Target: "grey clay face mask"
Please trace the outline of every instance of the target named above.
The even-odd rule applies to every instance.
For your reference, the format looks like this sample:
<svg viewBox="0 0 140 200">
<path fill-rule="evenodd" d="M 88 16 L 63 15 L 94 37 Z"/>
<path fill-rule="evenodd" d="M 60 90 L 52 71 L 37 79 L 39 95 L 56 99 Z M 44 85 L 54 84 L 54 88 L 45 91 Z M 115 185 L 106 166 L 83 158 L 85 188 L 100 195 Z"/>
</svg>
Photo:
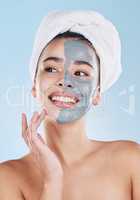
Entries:
<svg viewBox="0 0 140 200">
<path fill-rule="evenodd" d="M 65 58 L 64 69 L 64 91 L 68 93 L 72 94 L 76 96 L 78 95 L 80 97 L 80 101 L 72 108 L 61 108 L 56 120 L 59 123 L 65 123 L 72 122 L 72 121 L 80 119 L 83 115 L 85 115 L 92 105 L 92 97 L 94 96 L 95 90 L 97 86 L 99 73 L 99 62 L 96 54 L 94 50 L 90 49 L 90 47 L 82 41 L 78 40 L 65 40 L 64 43 L 64 54 Z M 93 77 L 90 77 L 89 79 L 85 77 L 85 78 L 78 76 L 72 76 L 68 70 L 71 64 L 75 62 L 76 60 L 80 60 L 85 61 L 89 63 L 93 66 Z M 90 66 L 85 66 L 88 67 Z"/>
</svg>

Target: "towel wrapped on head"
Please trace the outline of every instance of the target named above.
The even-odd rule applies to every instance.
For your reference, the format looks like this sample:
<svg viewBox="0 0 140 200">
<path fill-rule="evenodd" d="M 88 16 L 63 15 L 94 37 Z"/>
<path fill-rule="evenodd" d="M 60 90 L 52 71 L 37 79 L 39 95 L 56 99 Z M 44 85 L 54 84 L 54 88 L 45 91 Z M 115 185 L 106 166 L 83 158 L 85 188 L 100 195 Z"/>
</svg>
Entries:
<svg viewBox="0 0 140 200">
<path fill-rule="evenodd" d="M 61 33 L 68 31 L 75 32 L 81 34 L 91 42 L 99 57 L 100 61 L 100 92 L 102 93 L 106 90 L 112 86 L 119 77 L 122 71 L 121 64 L 121 45 L 119 35 L 114 25 L 108 20 L 103 16 L 97 12 L 90 10 L 76 10 L 72 11 L 53 11 L 49 13 L 43 19 L 37 31 L 34 43 L 33 50 L 30 62 L 30 72 L 32 81 L 34 81 L 34 78 L 38 62 L 39 57 L 42 51 L 47 44 L 56 36 Z"/>
</svg>

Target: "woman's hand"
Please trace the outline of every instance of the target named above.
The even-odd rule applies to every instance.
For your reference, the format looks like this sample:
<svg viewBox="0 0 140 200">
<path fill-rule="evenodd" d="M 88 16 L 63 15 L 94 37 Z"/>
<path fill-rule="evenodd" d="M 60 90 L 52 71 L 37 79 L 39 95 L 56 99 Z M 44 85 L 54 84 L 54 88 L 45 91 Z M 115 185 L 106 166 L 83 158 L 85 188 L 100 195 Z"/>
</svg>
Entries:
<svg viewBox="0 0 140 200">
<path fill-rule="evenodd" d="M 22 135 L 26 143 L 31 151 L 35 157 L 35 161 L 40 170 L 40 171 L 45 182 L 49 182 L 57 179 L 62 178 L 63 172 L 61 164 L 56 155 L 47 145 L 42 137 L 38 132 L 37 134 L 37 129 L 41 123 L 43 119 L 44 119 L 46 114 L 45 110 L 41 110 L 43 111 L 39 114 L 38 112 L 34 112 L 34 113 L 31 119 L 30 125 L 28 126 L 26 115 L 25 113 L 22 113 Z"/>
</svg>

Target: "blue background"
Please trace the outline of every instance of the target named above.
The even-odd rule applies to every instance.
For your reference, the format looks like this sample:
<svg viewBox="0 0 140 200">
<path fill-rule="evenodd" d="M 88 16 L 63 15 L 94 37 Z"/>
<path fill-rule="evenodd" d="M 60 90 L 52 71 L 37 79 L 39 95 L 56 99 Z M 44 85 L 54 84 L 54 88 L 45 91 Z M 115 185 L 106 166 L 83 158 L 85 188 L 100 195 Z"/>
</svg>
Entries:
<svg viewBox="0 0 140 200">
<path fill-rule="evenodd" d="M 34 100 L 30 95 L 31 83 L 29 72 L 29 60 L 31 55 L 35 34 L 39 24 L 45 14 L 52 10 L 71 9 L 92 9 L 98 11 L 113 22 L 120 34 L 122 45 L 122 61 L 123 73 L 117 82 L 103 95 L 101 104 L 91 109 L 87 116 L 87 129 L 88 137 L 97 140 L 119 140 L 117 139 L 127 140 L 140 141 L 140 125 L 139 120 L 140 116 L 140 112 L 139 101 L 140 103 L 139 90 L 140 79 L 139 77 L 140 71 L 139 66 L 140 38 L 140 30 L 139 26 L 140 14 L 139 10 L 140 4 L 139 0 L 128 1 L 116 0 L 118 1 L 104 0 L 85 0 L 87 1 L 75 0 L 67 1 L 61 0 L 57 1 L 51 0 L 52 1 L 43 0 L 37 1 L 29 0 L 31 1 L 24 0 L 20 1 L 16 0 L 10 1 L 0 1 L 0 73 L 0 112 L 0 161 L 17 158 L 27 153 L 28 149 L 21 136 L 21 113 L 26 112 L 29 120 L 37 106 Z"/>
</svg>

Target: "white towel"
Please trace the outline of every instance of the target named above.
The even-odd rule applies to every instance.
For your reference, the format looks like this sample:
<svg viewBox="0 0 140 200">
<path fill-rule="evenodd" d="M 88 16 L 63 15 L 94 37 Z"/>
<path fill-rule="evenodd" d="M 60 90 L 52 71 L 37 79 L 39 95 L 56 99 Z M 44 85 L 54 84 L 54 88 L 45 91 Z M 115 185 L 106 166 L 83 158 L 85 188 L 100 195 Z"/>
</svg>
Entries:
<svg viewBox="0 0 140 200">
<path fill-rule="evenodd" d="M 107 19 L 103 16 L 97 12 L 90 10 L 75 10 L 71 11 L 53 11 L 49 12 L 47 16 L 44 17 L 40 25 L 36 34 L 34 43 L 33 50 L 30 62 L 30 71 L 32 82 L 34 79 L 35 72 L 37 65 L 38 59 L 43 49 L 54 37 L 60 33 L 66 32 L 67 30 L 74 32 L 79 33 L 85 36 L 93 45 L 100 59 L 100 88 L 102 94 L 106 90 L 112 86 L 119 77 L 122 71 L 121 64 L 121 45 L 119 35 L 114 25 Z"/>
</svg>

